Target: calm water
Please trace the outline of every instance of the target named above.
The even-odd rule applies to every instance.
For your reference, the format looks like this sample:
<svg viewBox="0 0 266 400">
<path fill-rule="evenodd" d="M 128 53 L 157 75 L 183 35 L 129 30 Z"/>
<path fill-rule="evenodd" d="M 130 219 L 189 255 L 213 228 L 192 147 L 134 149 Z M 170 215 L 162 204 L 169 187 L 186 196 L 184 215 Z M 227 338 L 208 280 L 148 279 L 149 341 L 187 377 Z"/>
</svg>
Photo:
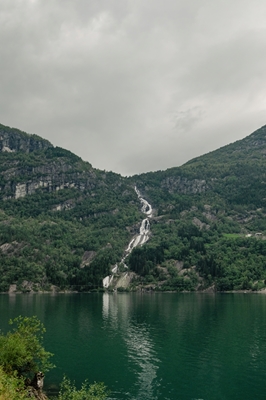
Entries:
<svg viewBox="0 0 266 400">
<path fill-rule="evenodd" d="M 46 326 L 45 345 L 46 349 L 54 353 L 54 362 L 58 367 L 48 373 L 45 381 L 47 389 L 56 388 L 64 373 L 79 384 L 87 378 L 91 381 L 104 381 L 111 390 L 111 399 L 136 399 L 140 400 L 167 399 L 209 400 L 224 399 L 266 399 L 266 295 L 258 294 L 166 294 L 88 294 L 50 295 L 0 295 L 0 328 L 5 332 L 8 328 L 7 320 L 18 315 L 37 315 Z"/>
</svg>

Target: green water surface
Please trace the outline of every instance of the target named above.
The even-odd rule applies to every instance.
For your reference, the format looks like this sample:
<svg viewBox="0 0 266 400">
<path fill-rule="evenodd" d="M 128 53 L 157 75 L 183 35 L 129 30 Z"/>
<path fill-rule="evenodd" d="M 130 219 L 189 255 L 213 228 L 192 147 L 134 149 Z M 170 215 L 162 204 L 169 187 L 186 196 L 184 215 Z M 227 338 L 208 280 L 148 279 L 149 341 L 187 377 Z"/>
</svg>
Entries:
<svg viewBox="0 0 266 400">
<path fill-rule="evenodd" d="M 193 293 L 175 294 L 171 293 L 153 294 L 98 294 L 93 294 L 68 294 L 0 295 L 0 329 L 5 332 L 9 329 L 8 320 L 19 315 L 37 315 L 46 326 L 45 343 L 46 349 L 54 353 L 53 361 L 57 368 L 49 372 L 45 379 L 45 387 L 48 392 L 56 391 L 64 373 L 79 384 L 87 378 L 90 382 L 103 380 L 111 391 L 111 399 L 149 400 L 172 399 L 202 400 L 266 399 L 266 294 L 203 294 Z"/>
</svg>

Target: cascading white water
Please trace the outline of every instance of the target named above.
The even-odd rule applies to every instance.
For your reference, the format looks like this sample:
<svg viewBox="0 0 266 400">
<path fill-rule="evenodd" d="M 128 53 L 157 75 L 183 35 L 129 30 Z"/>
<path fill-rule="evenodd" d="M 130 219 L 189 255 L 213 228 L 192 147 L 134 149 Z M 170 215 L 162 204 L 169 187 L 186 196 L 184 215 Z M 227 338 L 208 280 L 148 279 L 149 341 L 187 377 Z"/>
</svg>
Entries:
<svg viewBox="0 0 266 400">
<path fill-rule="evenodd" d="M 125 255 L 122 259 L 120 263 L 122 263 L 126 269 L 127 267 L 125 263 L 125 260 L 132 251 L 136 246 L 141 246 L 149 240 L 150 228 L 150 222 L 149 220 L 152 216 L 152 206 L 148 203 L 149 202 L 142 197 L 141 196 L 140 192 L 135 185 L 135 191 L 142 205 L 141 211 L 148 216 L 142 220 L 140 228 L 139 234 L 132 239 L 129 244 L 125 251 Z M 108 276 L 103 279 L 103 287 L 108 289 L 113 279 L 113 274 L 117 272 L 118 267 L 117 265 L 112 269 L 112 274 Z"/>
<path fill-rule="evenodd" d="M 143 198 L 142 198 L 140 193 L 136 186 L 135 185 L 135 189 L 134 187 L 136 193 L 137 193 L 139 199 L 143 205 L 141 211 L 147 215 L 149 217 L 153 216 L 152 215 L 152 208 L 150 204 Z"/>
</svg>

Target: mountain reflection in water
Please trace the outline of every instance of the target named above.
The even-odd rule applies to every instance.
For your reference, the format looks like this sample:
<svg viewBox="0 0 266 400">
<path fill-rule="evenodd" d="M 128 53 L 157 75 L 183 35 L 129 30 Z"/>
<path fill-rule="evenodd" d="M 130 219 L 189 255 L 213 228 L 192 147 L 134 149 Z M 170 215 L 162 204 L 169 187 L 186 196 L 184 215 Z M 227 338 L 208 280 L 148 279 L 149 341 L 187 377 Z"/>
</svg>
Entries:
<svg viewBox="0 0 266 400">
<path fill-rule="evenodd" d="M 57 390 L 65 373 L 79 387 L 86 378 L 90 382 L 103 381 L 111 391 L 111 400 L 184 400 L 201 399 L 206 400 L 265 399 L 266 355 L 266 295 L 259 294 L 152 293 L 118 293 L 108 294 L 92 293 L 90 294 L 61 294 L 53 296 L 46 294 L 20 295 L 10 296 L 6 294 L 0 295 L 0 328 L 3 333 L 10 329 L 8 323 L 9 319 L 21 315 L 37 315 L 44 324 L 47 330 L 43 340 L 45 348 L 55 354 L 53 361 L 56 367 L 45 376 L 45 390 Z"/>
</svg>

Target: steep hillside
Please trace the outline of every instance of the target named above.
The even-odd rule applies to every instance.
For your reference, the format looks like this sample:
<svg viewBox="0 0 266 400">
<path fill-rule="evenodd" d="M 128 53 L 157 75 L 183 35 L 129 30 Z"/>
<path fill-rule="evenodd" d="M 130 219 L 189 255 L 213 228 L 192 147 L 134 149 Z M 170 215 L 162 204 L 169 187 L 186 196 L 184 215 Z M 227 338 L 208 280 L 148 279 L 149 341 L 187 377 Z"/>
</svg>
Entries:
<svg viewBox="0 0 266 400">
<path fill-rule="evenodd" d="M 266 286 L 266 192 L 266 127 L 263 127 L 244 139 L 192 160 L 180 167 L 124 178 L 114 173 L 97 170 L 69 151 L 54 146 L 42 138 L 0 125 L 0 270 L 1 276 L 0 291 L 8 290 L 13 283 L 15 289 L 26 291 L 31 290 L 50 289 L 51 284 L 61 288 L 82 291 L 102 287 L 102 280 L 122 258 L 130 240 L 138 231 L 143 216 L 138 197 L 134 189 L 135 184 L 152 206 L 151 237 L 147 243 L 134 249 L 126 261 L 132 272 L 127 280 L 128 289 L 144 287 L 151 290 L 257 290 Z M 125 267 L 121 264 L 117 272 L 118 277 L 126 274 Z"/>
<path fill-rule="evenodd" d="M 102 287 L 102 278 L 109 273 L 109 267 L 122 257 L 124 249 L 141 217 L 138 200 L 133 187 L 126 184 L 124 179 L 118 174 L 96 170 L 89 163 L 83 162 L 80 158 L 68 151 L 58 147 L 54 147 L 48 142 L 34 135 L 29 135 L 16 129 L 0 126 L 1 171 L 0 192 L 0 268 L 1 279 L 0 290 L 8 290 L 10 284 L 17 284 L 17 289 L 27 290 L 43 288 L 49 289 L 52 283 L 62 288 L 85 290 Z"/>
<path fill-rule="evenodd" d="M 262 127 L 251 135 L 241 140 L 210 153 L 192 160 L 181 167 L 136 176 L 131 178 L 158 211 L 152 227 L 153 237 L 148 246 L 164 246 L 162 262 L 164 269 L 159 271 L 155 262 L 148 272 L 152 282 L 152 275 L 157 276 L 166 271 L 166 287 L 184 287 L 184 274 L 193 280 L 193 285 L 188 279 L 185 283 L 188 287 L 205 288 L 214 284 L 216 289 L 223 290 L 255 289 L 265 286 L 266 273 L 266 244 L 264 240 L 266 235 L 266 210 L 265 206 L 266 194 L 266 127 Z M 133 252 L 130 265 L 132 269 L 137 269 Z M 169 265 L 176 283 L 169 276 Z M 139 253 L 146 253 L 144 249 L 138 249 Z"/>
</svg>

